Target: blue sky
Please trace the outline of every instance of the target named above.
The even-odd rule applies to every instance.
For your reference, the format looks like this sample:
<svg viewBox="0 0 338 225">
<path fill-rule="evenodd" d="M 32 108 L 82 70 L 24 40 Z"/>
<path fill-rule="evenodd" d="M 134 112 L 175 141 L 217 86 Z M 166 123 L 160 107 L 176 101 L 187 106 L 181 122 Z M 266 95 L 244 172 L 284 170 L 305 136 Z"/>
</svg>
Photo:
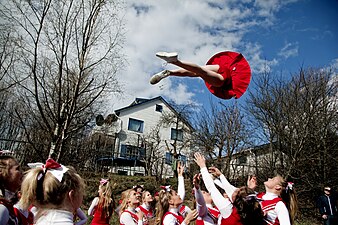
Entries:
<svg viewBox="0 0 338 225">
<path fill-rule="evenodd" d="M 267 66 L 268 70 L 278 73 L 282 71 L 286 79 L 302 67 L 311 67 L 322 68 L 331 67 L 338 68 L 338 0 L 227 0 L 223 1 L 215 0 L 128 0 L 125 4 L 125 10 L 121 12 L 126 28 L 126 41 L 124 50 L 128 63 L 127 67 L 119 73 L 119 79 L 124 89 L 123 97 L 111 97 L 109 110 L 114 110 L 129 104 L 137 97 L 152 98 L 160 95 L 169 101 L 174 101 L 179 104 L 193 103 L 207 107 L 210 99 L 216 101 L 220 100 L 208 92 L 202 80 L 197 78 L 183 78 L 171 77 L 163 80 L 157 85 L 150 85 L 149 80 L 152 75 L 164 69 L 171 69 L 176 67 L 165 64 L 154 55 L 158 51 L 177 51 L 181 59 L 190 61 L 203 65 L 215 53 L 226 50 L 241 52 L 250 63 L 253 73 L 253 80 Z M 242 102 L 246 99 L 246 93 L 239 101 Z"/>
</svg>

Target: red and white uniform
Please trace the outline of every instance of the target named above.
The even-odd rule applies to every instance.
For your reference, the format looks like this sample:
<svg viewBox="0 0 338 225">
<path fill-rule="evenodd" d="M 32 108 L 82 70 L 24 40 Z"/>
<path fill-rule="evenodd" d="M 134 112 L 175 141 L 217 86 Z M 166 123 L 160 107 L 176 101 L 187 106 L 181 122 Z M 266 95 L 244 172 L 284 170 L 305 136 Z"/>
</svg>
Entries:
<svg viewBox="0 0 338 225">
<path fill-rule="evenodd" d="M 136 208 L 136 212 L 141 211 L 142 211 L 144 215 L 143 220 L 143 225 L 148 225 L 149 223 L 149 219 L 153 218 L 154 217 L 153 208 L 152 210 L 151 206 L 148 206 L 144 204 L 141 205 Z"/>
<path fill-rule="evenodd" d="M 266 192 L 268 193 L 260 193 L 256 196 L 261 199 L 262 199 L 261 204 L 262 209 L 266 216 L 264 220 L 265 220 L 266 224 L 271 225 L 291 225 L 288 210 L 286 206 L 282 200 L 278 195 L 272 193 Z"/>
<path fill-rule="evenodd" d="M 187 214 L 191 212 L 192 210 L 187 206 L 182 204 L 182 205 L 179 206 L 179 214 L 185 218 Z"/>
<path fill-rule="evenodd" d="M 121 214 L 120 219 L 120 225 L 143 225 L 143 221 L 138 219 L 138 217 L 136 213 L 135 208 L 128 208 Z"/>
<path fill-rule="evenodd" d="M 14 212 L 19 222 L 19 224 L 24 225 L 28 225 L 33 224 L 34 220 L 34 215 L 29 209 L 25 210 L 23 209 L 19 203 L 18 203 L 13 206 Z"/>
<path fill-rule="evenodd" d="M 218 209 L 213 207 L 211 204 L 206 204 L 202 193 L 200 189 L 195 189 L 194 187 L 194 193 L 196 200 L 196 208 L 198 212 L 198 216 L 196 220 L 196 225 L 216 225 L 219 217 L 220 213 Z"/>
<path fill-rule="evenodd" d="M 206 187 L 212 198 L 215 205 L 218 209 L 220 213 L 219 219 L 218 220 L 218 224 L 235 225 L 239 225 L 241 224 L 239 220 L 238 221 L 239 216 L 235 207 L 234 208 L 232 204 L 229 199 L 230 198 L 224 198 L 223 196 L 218 190 L 215 185 L 213 180 L 210 175 L 206 167 L 200 169 L 203 179 L 204 183 Z M 228 191 L 226 190 L 228 196 L 232 196 L 233 190 L 231 189 Z"/>
<path fill-rule="evenodd" d="M 186 224 L 182 215 L 179 215 L 178 210 L 177 208 L 173 208 L 168 211 L 170 212 L 166 212 L 163 217 L 162 221 L 162 225 L 186 225 Z"/>
</svg>

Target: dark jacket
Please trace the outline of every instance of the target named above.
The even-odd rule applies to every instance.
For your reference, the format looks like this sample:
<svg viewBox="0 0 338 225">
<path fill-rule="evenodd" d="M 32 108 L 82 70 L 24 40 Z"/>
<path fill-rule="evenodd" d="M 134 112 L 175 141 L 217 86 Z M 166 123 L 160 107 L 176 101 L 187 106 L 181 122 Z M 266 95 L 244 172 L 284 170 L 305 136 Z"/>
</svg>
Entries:
<svg viewBox="0 0 338 225">
<path fill-rule="evenodd" d="M 318 207 L 321 215 L 337 215 L 337 200 L 335 196 L 331 196 L 323 195 L 319 197 L 317 204 Z M 331 205 L 332 212 L 331 213 L 330 206 Z M 329 203 L 330 201 L 330 205 Z"/>
</svg>

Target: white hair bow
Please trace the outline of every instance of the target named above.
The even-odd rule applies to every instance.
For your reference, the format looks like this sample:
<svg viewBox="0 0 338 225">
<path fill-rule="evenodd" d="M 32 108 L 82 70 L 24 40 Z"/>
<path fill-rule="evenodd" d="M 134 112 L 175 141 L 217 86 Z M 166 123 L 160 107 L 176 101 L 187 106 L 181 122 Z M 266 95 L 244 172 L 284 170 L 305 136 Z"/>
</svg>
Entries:
<svg viewBox="0 0 338 225">
<path fill-rule="evenodd" d="M 161 188 L 162 189 L 166 191 L 166 192 L 170 192 L 171 190 L 171 186 L 169 185 L 165 186 L 160 186 Z"/>
</svg>

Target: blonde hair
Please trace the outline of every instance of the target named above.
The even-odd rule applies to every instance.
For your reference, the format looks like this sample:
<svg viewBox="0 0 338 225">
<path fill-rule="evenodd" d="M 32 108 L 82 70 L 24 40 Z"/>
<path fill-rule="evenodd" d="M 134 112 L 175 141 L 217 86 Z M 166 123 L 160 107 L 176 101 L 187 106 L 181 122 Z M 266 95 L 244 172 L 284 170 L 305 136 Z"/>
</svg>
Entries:
<svg viewBox="0 0 338 225">
<path fill-rule="evenodd" d="M 128 208 L 129 199 L 131 195 L 131 194 L 133 191 L 136 192 L 134 189 L 129 189 L 125 190 L 122 194 L 123 197 L 121 205 L 120 214 L 121 215 L 124 211 L 125 210 Z"/>
<path fill-rule="evenodd" d="M 112 210 L 114 207 L 114 202 L 112 198 L 112 187 L 109 180 L 104 184 L 100 185 L 99 187 L 102 191 L 100 196 L 99 197 L 98 208 L 102 209 L 101 212 L 101 218 L 107 218 L 111 216 L 112 214 Z"/>
<path fill-rule="evenodd" d="M 61 208 L 63 204 L 68 192 L 74 190 L 75 196 L 79 196 L 83 195 L 84 190 L 85 186 L 83 179 L 76 172 L 74 168 L 68 167 L 69 170 L 64 173 L 63 177 L 61 182 L 55 178 L 53 174 L 47 171 L 46 172 L 41 168 L 34 168 L 27 171 L 21 187 L 22 196 L 20 201 L 24 209 L 26 209 L 32 204 L 39 208 L 51 208 L 49 207 L 57 208 Z"/>
<path fill-rule="evenodd" d="M 289 212 L 289 215 L 291 224 L 294 224 L 294 221 L 297 214 L 298 209 L 297 198 L 296 193 L 294 187 L 290 188 L 288 187 L 288 183 L 282 176 L 278 175 L 276 176 L 280 178 L 280 184 L 282 188 L 280 194 L 280 196 L 285 204 Z"/>
<path fill-rule="evenodd" d="M 155 225 L 161 225 L 162 223 L 162 219 L 165 213 L 169 211 L 169 206 L 170 206 L 169 202 L 171 198 L 173 195 L 173 190 L 168 191 L 162 190 L 159 193 L 159 197 L 156 207 L 157 205 Z"/>
<path fill-rule="evenodd" d="M 6 155 L 2 155 L 4 156 L 0 156 L 0 192 L 2 192 L 4 194 L 5 185 L 7 184 L 7 181 L 9 177 L 9 172 L 12 166 L 18 164 L 17 160 L 12 156 Z"/>
</svg>

